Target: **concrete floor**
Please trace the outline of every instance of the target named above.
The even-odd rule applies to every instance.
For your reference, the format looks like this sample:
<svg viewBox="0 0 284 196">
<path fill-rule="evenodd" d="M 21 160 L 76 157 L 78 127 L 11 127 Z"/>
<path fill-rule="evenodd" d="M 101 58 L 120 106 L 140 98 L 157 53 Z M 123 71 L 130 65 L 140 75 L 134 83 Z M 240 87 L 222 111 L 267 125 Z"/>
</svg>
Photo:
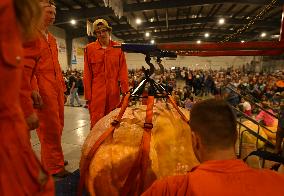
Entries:
<svg viewBox="0 0 284 196">
<path fill-rule="evenodd" d="M 79 168 L 79 164 L 81 153 L 81 147 L 83 143 L 89 132 L 90 126 L 88 109 L 81 107 L 73 107 L 65 106 L 65 116 L 64 121 L 65 124 L 62 136 L 62 146 L 65 160 L 66 160 L 70 163 L 65 167 L 68 171 L 72 172 Z M 31 141 L 34 150 L 39 158 L 40 160 L 40 143 L 37 136 L 36 131 L 31 131 Z"/>
</svg>

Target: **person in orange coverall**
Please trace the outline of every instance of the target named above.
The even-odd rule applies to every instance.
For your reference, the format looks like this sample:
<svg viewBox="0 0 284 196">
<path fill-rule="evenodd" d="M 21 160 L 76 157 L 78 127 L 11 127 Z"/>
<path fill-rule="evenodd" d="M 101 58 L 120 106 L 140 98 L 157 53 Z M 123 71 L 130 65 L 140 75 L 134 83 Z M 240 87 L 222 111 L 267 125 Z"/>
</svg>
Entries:
<svg viewBox="0 0 284 196">
<path fill-rule="evenodd" d="M 52 178 L 47 174 L 41 166 L 32 149 L 26 125 L 20 104 L 19 95 L 21 83 L 23 52 L 22 43 L 29 39 L 34 25 L 38 24 L 37 20 L 41 18 L 41 12 L 37 0 L 1 0 L 0 3 L 0 65 L 0 89 L 2 93 L 0 97 L 0 132 L 1 136 L 0 149 L 0 195 L 6 196 L 37 195 L 54 195 L 54 184 Z"/>
<path fill-rule="evenodd" d="M 41 160 L 43 165 L 49 173 L 56 177 L 65 177 L 70 174 L 65 168 L 64 158 L 61 143 L 61 139 L 64 123 L 64 92 L 66 89 L 60 66 L 58 59 L 58 52 L 56 40 L 51 33 L 49 33 L 47 27 L 54 23 L 56 11 L 55 5 L 53 0 L 49 0 L 48 3 L 42 2 L 41 5 L 43 9 L 44 21 L 39 33 L 40 55 L 38 59 L 35 71 L 34 70 L 35 82 L 30 83 L 33 89 L 33 95 L 38 98 L 38 100 L 42 99 L 42 106 L 36 111 L 39 119 L 39 128 L 36 130 L 41 144 Z"/>
<path fill-rule="evenodd" d="M 192 132 L 192 143 L 195 154 L 201 164 L 193 169 L 185 175 L 169 177 L 155 182 L 147 191 L 141 195 L 146 196 L 157 196 L 161 195 L 166 196 L 182 196 L 186 195 L 203 196 L 207 195 L 218 196 L 249 196 L 253 195 L 264 196 L 270 195 L 277 196 L 284 196 L 284 175 L 270 170 L 257 170 L 249 167 L 241 160 L 236 159 L 235 150 L 235 143 L 237 139 L 237 135 L 236 120 L 230 106 L 222 100 L 211 99 L 195 104 L 191 110 L 190 125 Z"/>
<path fill-rule="evenodd" d="M 93 24 L 94 30 L 97 40 L 94 42 L 87 45 L 85 50 L 84 67 L 84 90 L 85 98 L 88 102 L 91 122 L 91 128 L 95 125 L 97 121 L 103 117 L 116 108 L 120 101 L 120 87 L 121 86 L 122 93 L 126 93 L 129 89 L 128 82 L 128 72 L 126 63 L 125 56 L 121 49 L 117 48 L 113 48 L 114 45 L 118 45 L 118 43 L 110 39 L 110 34 L 112 29 L 104 19 L 97 19 Z M 119 80 L 121 82 L 119 87 Z"/>
</svg>

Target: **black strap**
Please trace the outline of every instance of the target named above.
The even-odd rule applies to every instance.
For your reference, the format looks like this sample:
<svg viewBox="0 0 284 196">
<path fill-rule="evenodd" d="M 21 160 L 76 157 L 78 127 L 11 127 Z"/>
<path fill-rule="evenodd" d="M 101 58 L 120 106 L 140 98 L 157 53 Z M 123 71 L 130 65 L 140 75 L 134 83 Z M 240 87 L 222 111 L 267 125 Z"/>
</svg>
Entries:
<svg viewBox="0 0 284 196">
<path fill-rule="evenodd" d="M 249 156 L 253 156 L 254 155 L 259 157 L 265 160 L 273 161 L 279 163 L 284 164 L 284 157 L 281 156 L 277 154 L 266 151 L 258 150 L 251 152 L 250 154 L 243 159 L 243 161 L 246 161 Z"/>
</svg>

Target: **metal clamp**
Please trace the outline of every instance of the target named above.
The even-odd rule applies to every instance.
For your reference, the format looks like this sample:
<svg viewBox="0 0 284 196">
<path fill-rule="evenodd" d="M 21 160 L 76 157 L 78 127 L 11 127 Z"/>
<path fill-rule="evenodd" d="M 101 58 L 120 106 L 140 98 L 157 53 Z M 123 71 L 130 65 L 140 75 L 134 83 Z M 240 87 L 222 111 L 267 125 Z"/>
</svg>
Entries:
<svg viewBox="0 0 284 196">
<path fill-rule="evenodd" d="M 111 123 L 112 126 L 117 126 L 120 122 L 117 120 L 113 120 Z"/>
<path fill-rule="evenodd" d="M 144 128 L 148 129 L 152 129 L 153 128 L 153 124 L 151 123 L 144 123 Z"/>
</svg>

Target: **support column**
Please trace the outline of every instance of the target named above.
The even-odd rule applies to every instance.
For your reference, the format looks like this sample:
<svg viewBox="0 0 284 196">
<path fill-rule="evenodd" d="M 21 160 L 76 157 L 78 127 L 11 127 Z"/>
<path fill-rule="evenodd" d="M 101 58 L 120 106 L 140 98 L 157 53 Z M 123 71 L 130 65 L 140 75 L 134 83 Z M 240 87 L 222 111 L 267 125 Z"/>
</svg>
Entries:
<svg viewBox="0 0 284 196">
<path fill-rule="evenodd" d="M 67 35 L 66 40 L 67 55 L 67 59 L 68 67 L 71 68 L 72 66 L 71 60 L 72 58 L 72 52 L 73 48 L 72 47 L 72 43 L 73 37 Z"/>
<path fill-rule="evenodd" d="M 281 27 L 280 32 L 279 41 L 284 41 L 284 4 L 282 7 L 282 12 L 281 23 Z"/>
</svg>

